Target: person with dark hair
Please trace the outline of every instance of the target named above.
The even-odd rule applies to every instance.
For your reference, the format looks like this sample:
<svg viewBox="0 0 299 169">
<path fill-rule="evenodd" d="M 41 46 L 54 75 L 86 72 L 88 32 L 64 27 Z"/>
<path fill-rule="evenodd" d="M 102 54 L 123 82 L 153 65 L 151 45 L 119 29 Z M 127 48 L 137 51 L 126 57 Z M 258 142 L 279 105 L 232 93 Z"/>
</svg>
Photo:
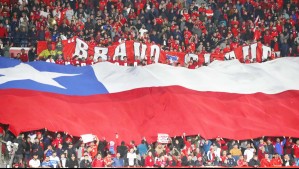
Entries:
<svg viewBox="0 0 299 169">
<path fill-rule="evenodd" d="M 147 144 L 145 139 L 144 137 L 142 141 L 141 139 L 141 145 L 140 143 L 137 147 L 138 152 L 139 150 L 140 156 L 144 157 L 143 156 L 147 153 L 148 147 L 147 149 Z"/>
<path fill-rule="evenodd" d="M 255 168 L 260 167 L 260 161 L 258 160 L 258 156 L 256 155 L 249 161 L 248 166 L 253 167 Z"/>
<path fill-rule="evenodd" d="M 78 160 L 77 159 L 75 154 L 71 154 L 70 156 L 72 157 L 68 159 L 70 160 L 67 160 L 66 164 L 66 168 L 79 168 Z"/>
<path fill-rule="evenodd" d="M 80 168 L 92 168 L 91 162 L 89 161 L 89 157 L 86 153 L 84 156 L 84 158 L 85 159 L 81 160 L 80 164 Z"/>
</svg>

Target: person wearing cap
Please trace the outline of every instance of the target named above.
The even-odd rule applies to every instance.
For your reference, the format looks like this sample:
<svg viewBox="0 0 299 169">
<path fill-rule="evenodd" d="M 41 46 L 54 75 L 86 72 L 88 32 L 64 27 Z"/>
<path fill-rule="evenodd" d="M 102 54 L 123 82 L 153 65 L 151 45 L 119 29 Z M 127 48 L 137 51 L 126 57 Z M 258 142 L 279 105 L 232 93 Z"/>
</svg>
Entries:
<svg viewBox="0 0 299 169">
<path fill-rule="evenodd" d="M 30 168 L 40 168 L 41 164 L 39 159 L 37 158 L 39 157 L 38 154 L 35 153 L 33 156 L 33 159 L 30 160 L 29 163 Z"/>
</svg>

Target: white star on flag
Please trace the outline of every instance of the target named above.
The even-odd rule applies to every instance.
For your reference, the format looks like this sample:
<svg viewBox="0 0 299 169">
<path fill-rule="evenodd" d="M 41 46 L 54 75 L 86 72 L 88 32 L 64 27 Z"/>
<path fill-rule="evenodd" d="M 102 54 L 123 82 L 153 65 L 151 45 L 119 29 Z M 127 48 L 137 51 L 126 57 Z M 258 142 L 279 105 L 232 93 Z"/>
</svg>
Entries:
<svg viewBox="0 0 299 169">
<path fill-rule="evenodd" d="M 65 87 L 61 85 L 56 81 L 54 79 L 59 77 L 68 76 L 76 76 L 80 74 L 67 74 L 51 72 L 41 72 L 29 65 L 22 63 L 14 67 L 0 69 L 0 75 L 4 75 L 0 77 L 0 84 L 2 84 L 13 81 L 24 80 L 30 80 L 43 84 L 53 86 L 64 89 L 66 89 Z"/>
</svg>

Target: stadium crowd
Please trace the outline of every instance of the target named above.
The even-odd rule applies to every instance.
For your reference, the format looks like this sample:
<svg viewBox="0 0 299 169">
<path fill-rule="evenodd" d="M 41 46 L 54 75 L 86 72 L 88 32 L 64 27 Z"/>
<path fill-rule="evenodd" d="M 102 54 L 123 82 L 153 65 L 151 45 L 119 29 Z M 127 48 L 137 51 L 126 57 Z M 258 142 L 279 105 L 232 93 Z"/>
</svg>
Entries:
<svg viewBox="0 0 299 169">
<path fill-rule="evenodd" d="M 265 45 L 270 46 L 279 56 L 295 56 L 299 55 L 299 17 L 298 0 L 217 0 L 69 0 L 0 0 L 0 36 L 1 40 L 2 56 L 9 56 L 9 50 L 12 46 L 19 47 L 27 47 L 36 48 L 37 41 L 47 41 L 56 43 L 57 50 L 62 49 L 61 38 L 70 38 L 76 36 L 89 43 L 95 44 L 98 46 L 107 46 L 119 43 L 120 40 L 134 40 L 138 42 L 160 44 L 163 50 L 174 51 L 182 51 L 201 54 L 204 53 L 226 53 L 241 45 L 257 42 L 261 42 Z M 58 55 L 63 53 L 58 52 L 51 56 L 54 60 L 58 60 Z M 37 57 L 35 49 L 31 50 L 34 61 Z M 38 59 L 45 60 L 50 58 L 40 58 Z"/>
<path fill-rule="evenodd" d="M 202 167 L 206 166 L 223 167 L 292 167 L 299 166 L 299 139 L 294 139 L 290 137 L 266 137 L 248 140 L 229 140 L 218 137 L 216 139 L 208 140 L 203 138 L 199 135 L 195 136 L 186 136 L 185 132 L 182 136 L 169 138 L 169 143 L 162 144 L 157 142 L 153 143 L 148 143 L 145 137 L 140 140 L 131 141 L 127 143 L 123 141 L 120 142 L 120 136 L 116 135 L 115 139 L 111 141 L 106 140 L 105 137 L 99 138 L 94 135 L 94 141 L 84 144 L 81 138 L 75 138 L 67 133 L 54 132 L 50 132 L 46 129 L 19 134 L 21 135 L 15 137 L 7 131 L 3 133 L 3 140 L 18 143 L 18 148 L 15 153 L 15 157 L 13 163 L 13 167 L 18 168 L 28 167 L 35 168 L 41 167 L 46 168 L 82 168 L 115 167 Z M 3 146 L 4 153 L 9 154 L 7 149 Z"/>
</svg>

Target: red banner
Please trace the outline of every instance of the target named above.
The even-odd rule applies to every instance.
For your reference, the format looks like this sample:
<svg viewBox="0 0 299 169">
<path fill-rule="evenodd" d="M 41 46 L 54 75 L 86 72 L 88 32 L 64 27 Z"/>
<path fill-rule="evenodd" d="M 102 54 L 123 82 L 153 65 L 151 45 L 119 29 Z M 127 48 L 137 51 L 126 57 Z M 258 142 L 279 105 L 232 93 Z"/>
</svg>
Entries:
<svg viewBox="0 0 299 169">
<path fill-rule="evenodd" d="M 126 56 L 129 62 L 133 63 L 137 60 L 141 60 L 144 59 L 149 60 L 153 57 L 156 63 L 157 62 L 170 64 L 174 62 L 183 65 L 186 63 L 188 63 L 191 57 L 200 65 L 205 63 L 209 63 L 214 60 L 226 60 L 234 58 L 239 60 L 244 63 L 247 55 L 251 61 L 254 60 L 257 62 L 262 62 L 262 60 L 267 59 L 271 55 L 271 51 L 270 47 L 265 46 L 259 43 L 252 44 L 248 46 L 240 46 L 236 48 L 232 51 L 227 53 L 221 53 L 219 49 L 217 52 L 211 53 L 203 53 L 197 54 L 181 52 L 175 52 L 162 50 L 160 46 L 155 44 L 142 44 L 138 42 L 128 41 L 107 47 L 102 47 L 96 46 L 96 42 L 85 42 L 78 38 L 75 37 L 70 39 L 62 41 L 63 48 L 62 52 L 66 60 L 69 56 L 71 58 L 76 55 L 80 58 L 86 58 L 91 55 L 94 56 L 95 61 L 100 55 L 104 60 L 113 61 L 117 59 L 115 58 L 120 56 L 121 61 Z M 39 55 L 43 50 L 48 50 L 49 46 L 47 42 L 42 41 L 38 43 L 37 51 Z M 55 50 L 55 45 L 51 43 L 52 49 L 50 50 Z"/>
</svg>

